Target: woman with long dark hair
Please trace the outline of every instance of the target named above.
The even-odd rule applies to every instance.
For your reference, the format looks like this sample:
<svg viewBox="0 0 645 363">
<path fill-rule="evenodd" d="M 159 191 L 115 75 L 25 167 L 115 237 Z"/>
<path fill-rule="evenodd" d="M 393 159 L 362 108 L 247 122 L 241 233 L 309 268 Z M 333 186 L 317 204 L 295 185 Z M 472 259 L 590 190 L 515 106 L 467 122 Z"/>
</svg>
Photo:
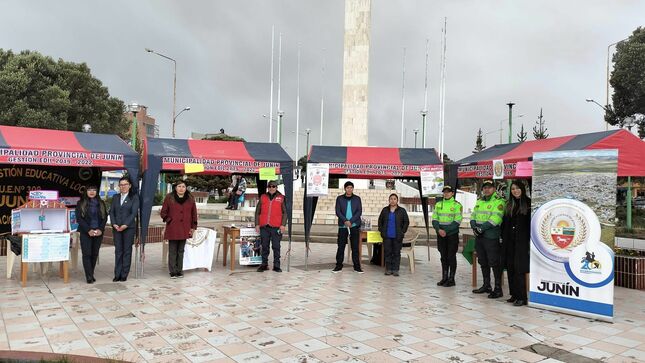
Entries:
<svg viewBox="0 0 645 363">
<path fill-rule="evenodd" d="M 166 227 L 164 237 L 169 242 L 168 261 L 169 272 L 171 278 L 183 278 L 183 258 L 186 239 L 191 238 L 197 226 L 197 211 L 194 198 L 188 190 L 185 182 L 181 180 L 174 184 L 173 191 L 166 196 L 160 213 L 162 220 L 166 223 Z"/>
<path fill-rule="evenodd" d="M 529 272 L 530 232 L 531 210 L 531 201 L 526 192 L 526 188 L 523 182 L 516 180 L 511 183 L 510 197 L 506 205 L 502 226 L 502 267 L 507 269 L 510 298 L 506 301 L 517 306 L 527 305 L 527 298 L 525 274 Z"/>
<path fill-rule="evenodd" d="M 389 196 L 389 205 L 383 208 L 378 219 L 378 229 L 383 239 L 384 253 L 384 257 L 386 268 L 385 275 L 399 276 L 399 270 L 402 245 L 404 236 L 407 231 L 409 224 L 409 220 L 406 209 L 398 205 L 398 195 L 394 193 Z"/>
<path fill-rule="evenodd" d="M 97 261 L 105 227 L 107 220 L 107 209 L 104 201 L 98 197 L 97 186 L 93 185 L 87 185 L 76 207 L 76 216 L 78 223 L 78 230 L 80 238 L 83 265 L 87 283 L 91 284 L 95 282 L 94 272 Z"/>
</svg>

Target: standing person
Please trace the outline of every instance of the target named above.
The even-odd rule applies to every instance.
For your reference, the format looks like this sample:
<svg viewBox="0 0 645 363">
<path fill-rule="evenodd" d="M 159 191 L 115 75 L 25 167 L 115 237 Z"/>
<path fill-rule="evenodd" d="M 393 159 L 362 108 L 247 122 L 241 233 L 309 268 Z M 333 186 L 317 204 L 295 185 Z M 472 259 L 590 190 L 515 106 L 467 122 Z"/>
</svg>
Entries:
<svg viewBox="0 0 645 363">
<path fill-rule="evenodd" d="M 349 239 L 351 244 L 352 256 L 352 260 L 355 272 L 362 274 L 363 270 L 361 269 L 360 258 L 358 251 L 358 247 L 360 235 L 360 229 L 362 210 L 362 206 L 361 199 L 357 195 L 353 194 L 354 185 L 351 181 L 347 181 L 344 185 L 345 193 L 336 198 L 335 210 L 338 221 L 339 229 L 337 243 L 338 245 L 336 257 L 336 265 L 332 272 L 337 273 L 342 271 L 344 258 L 345 247 Z"/>
<path fill-rule="evenodd" d="M 505 201 L 496 195 L 494 183 L 490 180 L 483 181 L 482 192 L 482 197 L 478 199 L 471 215 L 471 219 L 470 224 L 476 237 L 475 242 L 475 247 L 480 265 L 484 282 L 480 288 L 471 291 L 476 294 L 489 293 L 488 298 L 498 298 L 503 296 L 501 285 L 502 270 L 500 265 L 501 261 L 500 252 L 501 252 L 500 239 L 501 225 L 504 213 Z M 491 289 L 490 278 L 490 270 L 493 269 L 494 279 L 494 290 Z"/>
<path fill-rule="evenodd" d="M 97 261 L 105 227 L 107 220 L 107 209 L 105 203 L 97 195 L 97 186 L 88 184 L 76 207 L 76 216 L 79 225 L 77 231 L 79 232 L 81 245 L 83 265 L 87 283 L 91 284 L 95 282 L 94 272 Z"/>
<path fill-rule="evenodd" d="M 134 242 L 136 231 L 136 218 L 138 214 L 139 206 L 139 199 L 137 195 L 132 192 L 130 180 L 128 176 L 123 176 L 118 183 L 120 193 L 113 197 L 109 215 L 113 230 L 113 238 L 115 249 L 115 266 L 113 282 L 122 281 L 126 281 L 128 276 L 131 265 L 132 247 Z"/>
<path fill-rule="evenodd" d="M 447 287 L 455 286 L 455 278 L 457 263 L 456 254 L 458 250 L 459 240 L 459 229 L 462 219 L 462 205 L 454 199 L 454 192 L 451 186 L 446 185 L 443 189 L 443 200 L 437 203 L 434 210 L 432 224 L 437 234 L 437 245 L 441 256 L 442 278 L 436 285 Z"/>
<path fill-rule="evenodd" d="M 229 197 L 228 205 L 225 209 L 237 210 L 238 201 L 241 195 L 245 193 L 246 187 L 246 181 L 243 176 L 235 173 L 232 177 L 232 182 L 229 188 L 231 191 Z"/>
<path fill-rule="evenodd" d="M 287 218 L 286 201 L 284 196 L 277 189 L 277 183 L 274 181 L 269 181 L 267 188 L 267 192 L 261 196 L 256 207 L 255 214 L 255 218 L 256 232 L 260 232 L 261 243 L 262 263 L 256 271 L 261 272 L 268 270 L 268 260 L 270 244 L 272 245 L 273 253 L 273 271 L 278 272 L 282 272 L 280 265 L 280 242 L 286 226 Z"/>
<path fill-rule="evenodd" d="M 394 193 L 389 196 L 389 205 L 383 208 L 379 216 L 378 223 L 378 229 L 383 239 L 384 258 L 386 269 L 385 275 L 399 276 L 399 270 L 401 254 L 401 250 L 404 236 L 407 231 L 409 224 L 409 220 L 406 209 L 398 205 L 398 195 Z"/>
<path fill-rule="evenodd" d="M 506 206 L 502 226 L 502 267 L 507 269 L 510 297 L 507 302 L 512 303 L 516 306 L 522 306 L 527 304 L 527 298 L 525 274 L 529 272 L 531 204 L 531 199 L 527 196 L 525 185 L 520 181 L 512 181 L 510 192 L 511 196 Z"/>
<path fill-rule="evenodd" d="M 183 258 L 186 239 L 190 238 L 197 227 L 197 211 L 195 202 L 184 181 L 180 180 L 174 186 L 173 191 L 165 197 L 160 214 L 162 219 L 166 224 L 164 239 L 169 240 L 168 262 L 169 272 L 171 278 L 183 278 Z"/>
</svg>

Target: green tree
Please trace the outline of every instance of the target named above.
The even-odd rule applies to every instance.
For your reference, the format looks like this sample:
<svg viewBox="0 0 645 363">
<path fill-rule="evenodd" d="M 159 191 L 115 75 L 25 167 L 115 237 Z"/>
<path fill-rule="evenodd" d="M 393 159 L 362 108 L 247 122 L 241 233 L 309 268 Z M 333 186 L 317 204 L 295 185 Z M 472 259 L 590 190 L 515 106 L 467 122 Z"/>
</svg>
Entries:
<svg viewBox="0 0 645 363">
<path fill-rule="evenodd" d="M 533 127 L 533 135 L 535 140 L 546 139 L 550 135 L 545 132 L 549 129 L 547 129 L 545 125 L 545 121 L 543 118 L 543 114 L 542 109 L 541 107 L 540 114 L 536 123 L 537 125 Z"/>
<path fill-rule="evenodd" d="M 476 144 L 475 149 L 471 152 L 474 154 L 475 154 L 485 149 L 485 145 L 483 145 L 483 136 L 481 128 L 478 131 L 476 138 Z"/>
<path fill-rule="evenodd" d="M 527 140 L 527 132 L 524 131 L 523 125 L 522 123 L 520 132 L 517 134 L 516 134 L 518 138 L 518 142 L 523 142 Z"/>
<path fill-rule="evenodd" d="M 616 47 L 616 52 L 613 56 L 614 69 L 611 74 L 610 83 L 614 91 L 612 98 L 613 106 L 606 105 L 605 121 L 609 124 L 622 127 L 635 121 L 638 126 L 639 136 L 645 138 L 645 121 L 642 116 L 645 112 L 645 28 L 638 27 L 627 40 L 619 42 Z"/>
<path fill-rule="evenodd" d="M 37 52 L 25 51 L 15 54 L 11 51 L 0 49 L 0 125 L 20 126 L 77 131 L 81 131 L 83 124 L 90 124 L 93 132 L 115 134 L 125 137 L 128 133 L 128 123 L 124 116 L 125 107 L 122 101 L 109 95 L 108 89 L 97 79 L 93 77 L 88 66 L 84 63 L 67 62 L 61 59 L 56 61 Z"/>
</svg>

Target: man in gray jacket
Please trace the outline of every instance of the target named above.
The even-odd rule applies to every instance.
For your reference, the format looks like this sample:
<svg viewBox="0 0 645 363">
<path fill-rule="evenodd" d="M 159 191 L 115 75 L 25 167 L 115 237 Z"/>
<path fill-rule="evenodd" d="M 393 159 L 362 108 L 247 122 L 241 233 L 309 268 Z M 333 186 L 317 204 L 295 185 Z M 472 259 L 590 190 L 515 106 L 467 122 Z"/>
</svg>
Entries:
<svg viewBox="0 0 645 363">
<path fill-rule="evenodd" d="M 335 211 L 338 218 L 339 229 L 337 243 L 336 265 L 332 272 L 337 273 L 342 271 L 344 258 L 344 252 L 348 239 L 350 240 L 352 252 L 352 260 L 355 272 L 362 274 L 360 259 L 358 252 L 360 233 L 362 209 L 361 198 L 353 193 L 354 186 L 351 181 L 347 181 L 344 185 L 345 193 L 337 197 L 335 205 Z"/>
</svg>

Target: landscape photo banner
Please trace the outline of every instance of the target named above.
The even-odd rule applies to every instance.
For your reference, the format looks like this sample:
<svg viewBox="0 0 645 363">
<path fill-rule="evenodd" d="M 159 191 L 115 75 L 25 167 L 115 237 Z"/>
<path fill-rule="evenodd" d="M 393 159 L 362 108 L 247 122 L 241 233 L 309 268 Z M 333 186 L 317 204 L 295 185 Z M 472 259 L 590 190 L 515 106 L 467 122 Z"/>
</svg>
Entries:
<svg viewBox="0 0 645 363">
<path fill-rule="evenodd" d="M 84 189 L 86 184 L 90 183 L 96 185 L 100 184 L 101 171 L 97 168 L 73 168 L 67 167 L 63 168 L 50 166 L 10 165 L 0 165 L 0 233 L 11 232 L 11 210 L 21 206 L 27 202 L 30 191 L 43 190 L 54 190 L 59 192 L 59 198 L 79 197 Z"/>
<path fill-rule="evenodd" d="M 615 204 L 618 150 L 588 150 L 535 153 L 533 159 L 532 205 L 530 267 L 530 290 L 529 305 L 612 322 L 613 317 L 614 277 L 614 255 L 612 245 L 615 232 Z"/>
</svg>

